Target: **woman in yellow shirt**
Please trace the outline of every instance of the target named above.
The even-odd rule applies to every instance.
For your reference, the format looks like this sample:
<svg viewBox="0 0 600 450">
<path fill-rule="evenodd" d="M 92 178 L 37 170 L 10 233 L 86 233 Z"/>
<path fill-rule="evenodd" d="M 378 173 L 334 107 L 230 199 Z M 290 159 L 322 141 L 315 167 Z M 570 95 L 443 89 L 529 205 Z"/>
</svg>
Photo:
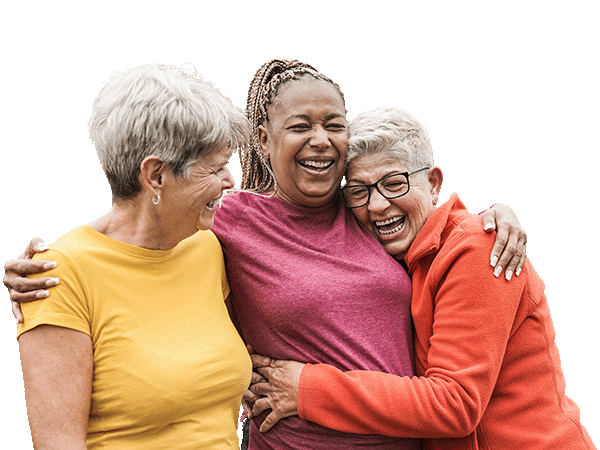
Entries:
<svg viewBox="0 0 600 450">
<path fill-rule="evenodd" d="M 225 301 L 229 291 L 222 252 L 218 240 L 210 231 L 217 202 L 235 184 L 226 166 L 233 149 L 245 143 L 247 122 L 242 114 L 210 84 L 171 66 L 141 66 L 113 76 L 97 96 L 90 121 L 90 133 L 112 191 L 113 208 L 98 220 L 69 232 L 52 245 L 50 257 L 59 264 L 61 281 L 44 301 L 23 305 L 24 322 L 18 330 L 28 414 L 35 448 L 88 449 L 141 449 L 156 448 L 183 449 L 238 448 L 236 424 L 241 396 L 249 384 L 251 367 L 245 347 L 229 319 Z"/>
</svg>

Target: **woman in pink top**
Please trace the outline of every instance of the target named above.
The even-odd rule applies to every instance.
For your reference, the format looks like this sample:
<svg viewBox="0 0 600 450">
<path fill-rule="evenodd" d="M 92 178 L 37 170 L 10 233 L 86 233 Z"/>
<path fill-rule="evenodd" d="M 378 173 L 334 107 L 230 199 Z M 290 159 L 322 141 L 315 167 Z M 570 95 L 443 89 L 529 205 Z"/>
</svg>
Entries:
<svg viewBox="0 0 600 450">
<path fill-rule="evenodd" d="M 244 176 L 241 187 L 246 190 L 224 198 L 222 209 L 216 212 L 213 230 L 221 242 L 225 254 L 237 321 L 244 338 L 259 351 L 284 359 L 296 359 L 309 363 L 327 363 L 340 370 L 364 370 L 381 371 L 401 376 L 412 376 L 414 364 L 410 312 L 410 281 L 404 269 L 382 250 L 373 236 L 358 225 L 339 197 L 339 187 L 345 168 L 348 134 L 343 95 L 336 84 L 310 66 L 296 61 L 274 60 L 264 64 L 257 72 L 249 90 L 247 111 L 253 130 L 253 140 L 242 156 Z M 419 449 L 421 440 L 361 435 L 335 431 L 295 417 L 283 420 L 268 434 L 258 433 L 266 414 L 253 418 L 250 433 L 250 449 L 346 449 L 359 448 L 382 449 Z M 519 259 L 511 254 L 498 262 L 516 270 Z M 13 299 L 23 298 L 15 293 Z"/>
<path fill-rule="evenodd" d="M 251 390 L 268 396 L 255 402 L 255 412 L 272 407 L 271 419 L 297 413 L 303 418 L 341 431 L 402 437 L 425 438 L 424 448 L 434 450 L 520 449 L 535 450 L 593 450 L 595 446 L 580 421 L 578 407 L 565 394 L 565 385 L 543 283 L 528 260 L 520 276 L 511 282 L 493 276 L 483 265 L 494 237 L 481 231 L 479 217 L 469 214 L 455 193 L 446 204 L 436 208 L 443 177 L 440 169 L 435 167 L 427 131 L 411 115 L 393 108 L 382 108 L 359 116 L 351 123 L 347 179 L 341 195 L 360 223 L 376 237 L 387 253 L 407 265 L 412 281 L 412 314 L 415 330 L 416 377 L 402 377 L 387 373 L 367 371 L 343 371 L 325 364 L 302 364 L 280 361 L 259 371 L 270 381 L 256 384 Z"/>
</svg>

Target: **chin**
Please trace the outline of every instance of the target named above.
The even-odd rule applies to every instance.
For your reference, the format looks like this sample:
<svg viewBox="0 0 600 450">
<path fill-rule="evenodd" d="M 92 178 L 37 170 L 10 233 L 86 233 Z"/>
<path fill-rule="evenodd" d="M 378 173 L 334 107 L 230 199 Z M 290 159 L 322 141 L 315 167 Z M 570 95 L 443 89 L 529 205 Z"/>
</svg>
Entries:
<svg viewBox="0 0 600 450">
<path fill-rule="evenodd" d="M 408 250 L 403 247 L 405 246 L 396 246 L 392 243 L 389 245 L 383 245 L 384 250 L 391 256 L 395 259 L 399 261 L 403 260 Z"/>
</svg>

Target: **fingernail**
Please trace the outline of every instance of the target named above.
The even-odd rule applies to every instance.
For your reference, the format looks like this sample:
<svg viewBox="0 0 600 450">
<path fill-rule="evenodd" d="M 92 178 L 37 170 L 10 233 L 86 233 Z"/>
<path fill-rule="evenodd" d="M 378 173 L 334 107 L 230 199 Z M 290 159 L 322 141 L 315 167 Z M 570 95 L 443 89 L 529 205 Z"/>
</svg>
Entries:
<svg viewBox="0 0 600 450">
<path fill-rule="evenodd" d="M 49 248 L 45 243 L 41 243 L 36 246 L 36 250 L 39 252 L 42 252 L 48 250 Z"/>
<path fill-rule="evenodd" d="M 491 259 L 490 263 L 492 267 L 495 267 L 498 261 L 498 257 L 497 256 L 493 256 Z"/>
<path fill-rule="evenodd" d="M 494 271 L 494 276 L 498 278 L 501 273 L 503 269 L 501 266 L 497 266 Z"/>
<path fill-rule="evenodd" d="M 511 270 L 507 270 L 505 274 L 505 277 L 507 281 L 510 281 L 512 277 L 513 273 Z"/>
<path fill-rule="evenodd" d="M 53 269 L 57 267 L 57 263 L 55 262 L 48 262 L 43 265 L 43 268 L 45 271 Z"/>
<path fill-rule="evenodd" d="M 52 287 L 58 285 L 60 282 L 59 278 L 52 278 L 48 280 L 47 280 L 45 284 L 48 287 Z"/>
<path fill-rule="evenodd" d="M 520 267 L 516 269 L 516 276 L 519 276 L 522 270 Z"/>
<path fill-rule="evenodd" d="M 35 297 L 39 299 L 47 298 L 49 295 L 49 291 L 45 290 L 43 290 L 36 293 Z"/>
<path fill-rule="evenodd" d="M 494 229 L 494 226 L 492 224 L 488 223 L 484 225 L 484 229 L 485 231 L 489 231 Z"/>
</svg>

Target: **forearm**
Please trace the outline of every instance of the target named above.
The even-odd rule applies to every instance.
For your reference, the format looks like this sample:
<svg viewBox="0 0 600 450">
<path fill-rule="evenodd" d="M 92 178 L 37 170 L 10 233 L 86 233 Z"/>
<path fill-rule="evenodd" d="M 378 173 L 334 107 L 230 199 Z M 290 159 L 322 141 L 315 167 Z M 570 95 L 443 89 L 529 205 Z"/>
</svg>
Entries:
<svg viewBox="0 0 600 450">
<path fill-rule="evenodd" d="M 307 365 L 302 373 L 299 386 L 298 411 L 301 418 L 314 422 L 326 427 L 349 433 L 366 434 L 377 434 L 395 437 L 425 438 L 430 437 L 456 437 L 469 435 L 478 423 L 483 409 L 481 399 L 472 395 L 452 378 L 437 376 L 407 378 L 379 372 L 360 371 L 342 372 L 332 366 L 324 365 Z"/>
<path fill-rule="evenodd" d="M 484 263 L 487 256 L 482 250 L 492 237 L 480 235 L 478 239 L 468 236 L 462 237 L 461 242 L 432 268 L 414 272 L 413 280 L 413 307 L 423 315 L 415 317 L 417 353 L 423 372 L 420 377 L 407 378 L 383 373 L 362 371 L 342 372 L 326 365 L 307 366 L 301 373 L 298 400 L 299 417 L 345 432 L 419 438 L 440 437 L 460 437 L 470 434 L 478 424 L 491 397 L 502 363 L 525 279 L 509 281 L 496 278 L 487 269 Z"/>
</svg>

